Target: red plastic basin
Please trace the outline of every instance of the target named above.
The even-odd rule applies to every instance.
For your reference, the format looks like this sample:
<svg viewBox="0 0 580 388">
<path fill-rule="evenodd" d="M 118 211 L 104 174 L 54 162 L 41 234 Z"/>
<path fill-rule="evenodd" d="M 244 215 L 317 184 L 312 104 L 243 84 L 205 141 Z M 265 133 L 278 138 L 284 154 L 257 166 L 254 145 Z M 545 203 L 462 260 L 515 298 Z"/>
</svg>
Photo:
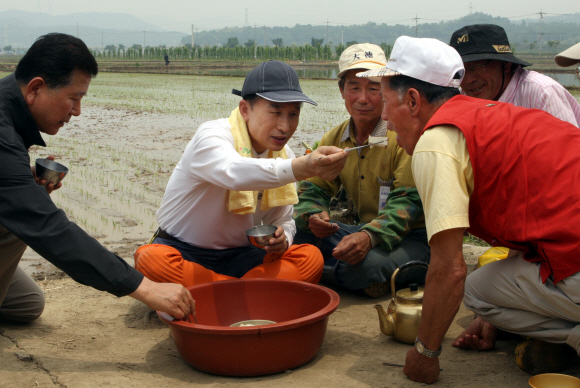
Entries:
<svg viewBox="0 0 580 388">
<path fill-rule="evenodd" d="M 169 325 L 172 337 L 180 354 L 185 361 L 195 368 L 212 374 L 235 376 L 256 376 L 280 372 L 300 366 L 313 358 L 321 347 L 326 331 L 329 315 L 335 311 L 339 303 L 339 297 L 336 292 L 321 286 L 293 280 L 263 279 L 250 279 L 246 280 L 230 280 L 204 284 L 188 288 L 196 302 L 196 317 L 198 324 L 175 320 L 165 313 L 157 312 L 160 318 Z M 269 325 L 246 327 L 228 327 L 233 323 L 255 319 L 270 320 L 278 323 Z"/>
</svg>

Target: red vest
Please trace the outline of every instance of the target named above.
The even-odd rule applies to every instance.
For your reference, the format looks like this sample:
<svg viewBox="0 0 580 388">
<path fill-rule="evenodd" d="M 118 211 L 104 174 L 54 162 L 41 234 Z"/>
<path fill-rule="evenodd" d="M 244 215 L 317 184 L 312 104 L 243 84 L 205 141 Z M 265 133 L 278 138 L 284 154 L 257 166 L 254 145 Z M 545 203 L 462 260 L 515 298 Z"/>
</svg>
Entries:
<svg viewBox="0 0 580 388">
<path fill-rule="evenodd" d="M 456 96 L 441 106 L 427 123 L 425 130 L 438 125 L 453 125 L 459 128 L 465 136 L 474 174 L 474 189 L 469 206 L 470 233 L 483 239 L 494 246 L 502 246 L 523 251 L 525 260 L 542 262 L 540 272 L 543 282 L 552 274 L 554 284 L 580 270 L 580 130 L 571 124 L 560 120 L 541 110 L 516 107 L 511 104 L 460 96 Z"/>
</svg>

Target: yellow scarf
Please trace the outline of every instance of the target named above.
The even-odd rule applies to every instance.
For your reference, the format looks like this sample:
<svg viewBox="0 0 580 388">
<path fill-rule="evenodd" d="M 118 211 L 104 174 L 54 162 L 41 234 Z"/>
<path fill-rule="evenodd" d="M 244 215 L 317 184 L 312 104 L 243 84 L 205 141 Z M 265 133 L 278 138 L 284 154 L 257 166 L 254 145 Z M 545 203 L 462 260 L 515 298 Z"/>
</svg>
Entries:
<svg viewBox="0 0 580 388">
<path fill-rule="evenodd" d="M 246 123 L 239 111 L 238 107 L 231 114 L 229 121 L 236 151 L 242 156 L 252 158 L 252 146 Z M 291 205 L 298 203 L 298 199 L 295 184 L 291 183 L 277 188 L 265 190 L 263 196 L 260 210 L 265 211 L 273 207 Z M 233 213 L 242 215 L 255 213 L 258 195 L 258 191 L 237 191 L 229 190 L 228 201 L 228 210 Z M 280 151 L 269 151 L 268 158 L 278 158 L 287 159 L 287 155 L 284 148 Z"/>
</svg>

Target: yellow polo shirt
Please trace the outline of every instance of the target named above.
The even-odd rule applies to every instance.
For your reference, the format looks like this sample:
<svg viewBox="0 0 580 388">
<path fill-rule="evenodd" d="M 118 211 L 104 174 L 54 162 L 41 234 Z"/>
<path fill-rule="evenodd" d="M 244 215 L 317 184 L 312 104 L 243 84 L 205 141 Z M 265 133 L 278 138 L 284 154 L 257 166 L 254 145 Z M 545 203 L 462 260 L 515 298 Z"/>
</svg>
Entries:
<svg viewBox="0 0 580 388">
<path fill-rule="evenodd" d="M 424 132 L 416 145 L 412 159 L 412 170 L 415 183 L 423 204 L 428 237 L 429 241 L 433 235 L 444 230 L 469 227 L 469 201 L 473 192 L 474 182 L 472 166 L 469 155 L 466 140 L 462 132 L 456 126 L 436 126 Z"/>
</svg>

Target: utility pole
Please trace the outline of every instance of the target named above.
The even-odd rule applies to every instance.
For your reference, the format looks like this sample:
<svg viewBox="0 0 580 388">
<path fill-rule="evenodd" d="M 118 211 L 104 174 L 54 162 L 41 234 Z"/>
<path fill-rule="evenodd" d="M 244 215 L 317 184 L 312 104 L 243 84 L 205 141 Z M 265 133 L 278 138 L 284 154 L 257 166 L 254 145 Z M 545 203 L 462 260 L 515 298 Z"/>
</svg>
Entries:
<svg viewBox="0 0 580 388">
<path fill-rule="evenodd" d="M 142 49 L 142 54 L 144 58 L 145 55 L 145 51 L 146 39 L 145 41 L 146 37 L 145 39 L 146 35 L 146 31 L 145 30 L 143 31 L 144 35 L 144 43 Z"/>
<path fill-rule="evenodd" d="M 416 38 L 418 35 L 418 18 L 416 13 L 416 17 L 411 20 L 415 20 L 416 28 L 415 26 Z"/>
<path fill-rule="evenodd" d="M 194 26 L 193 24 L 191 25 L 192 37 L 191 41 L 192 47 L 192 53 L 196 52 L 195 51 L 194 38 Z"/>
<path fill-rule="evenodd" d="M 472 4 L 470 1 L 469 14 L 470 15 L 472 15 Z"/>
<path fill-rule="evenodd" d="M 245 8 L 245 25 L 247 28 L 248 24 L 248 10 L 249 9 Z"/>
<path fill-rule="evenodd" d="M 263 44 L 265 49 L 266 43 L 266 27 L 264 24 L 264 39 Z"/>
<path fill-rule="evenodd" d="M 104 32 L 102 29 L 102 48 L 104 52 Z"/>
<path fill-rule="evenodd" d="M 540 38 L 539 53 L 541 57 L 542 51 L 542 45 L 543 27 L 543 18 L 544 12 L 543 14 L 542 9 L 539 13 L 540 17 Z"/>
<path fill-rule="evenodd" d="M 195 47 L 195 56 L 197 57 L 198 56 L 197 47 Z M 195 30 L 196 33 L 199 28 L 196 27 Z"/>
<path fill-rule="evenodd" d="M 344 39 L 343 26 L 341 26 L 341 43 L 344 49 Z"/>
<path fill-rule="evenodd" d="M 257 59 L 257 24 L 255 24 L 255 31 L 254 48 L 254 59 Z"/>
<path fill-rule="evenodd" d="M 328 18 L 326 23 L 327 25 L 327 35 L 326 33 L 327 46 L 329 43 L 329 38 L 328 27 L 328 23 L 329 25 Z"/>
</svg>

